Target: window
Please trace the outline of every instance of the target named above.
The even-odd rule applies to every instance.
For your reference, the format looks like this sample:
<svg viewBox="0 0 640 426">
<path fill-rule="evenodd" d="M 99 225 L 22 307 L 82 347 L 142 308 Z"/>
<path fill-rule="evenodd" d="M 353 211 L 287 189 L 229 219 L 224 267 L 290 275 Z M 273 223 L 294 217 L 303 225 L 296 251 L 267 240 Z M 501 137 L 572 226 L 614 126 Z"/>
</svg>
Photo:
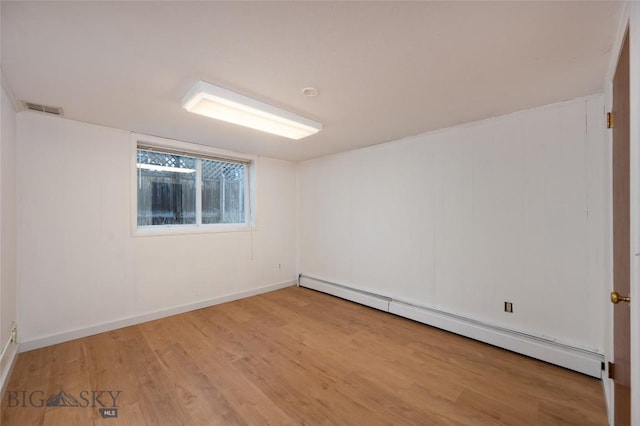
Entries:
<svg viewBox="0 0 640 426">
<path fill-rule="evenodd" d="M 248 177 L 249 162 L 208 156 L 141 145 L 137 145 L 136 160 L 137 190 L 137 227 L 151 228 L 157 226 L 195 227 L 224 224 L 249 225 L 248 202 L 249 198 Z"/>
<path fill-rule="evenodd" d="M 246 165 L 244 164 L 202 159 L 201 165 L 202 169 L 202 223 L 206 224 L 219 223 L 245 223 L 245 199 Z"/>
</svg>

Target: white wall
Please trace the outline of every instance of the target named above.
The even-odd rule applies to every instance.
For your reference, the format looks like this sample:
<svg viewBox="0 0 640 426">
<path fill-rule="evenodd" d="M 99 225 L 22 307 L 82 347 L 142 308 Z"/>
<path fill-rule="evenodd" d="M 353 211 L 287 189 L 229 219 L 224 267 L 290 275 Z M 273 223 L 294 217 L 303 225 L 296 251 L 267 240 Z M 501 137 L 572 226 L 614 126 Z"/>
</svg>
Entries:
<svg viewBox="0 0 640 426">
<path fill-rule="evenodd" d="M 299 170 L 299 267 L 299 272 L 424 306 L 433 307 L 459 315 L 603 353 L 603 302 L 607 295 L 604 244 L 607 233 L 605 218 L 605 188 L 606 152 L 603 123 L 603 96 L 596 96 L 527 111 L 300 163 Z M 514 302 L 514 314 L 503 312 L 503 301 Z"/>
<path fill-rule="evenodd" d="M 257 163 L 257 211 L 258 229 L 253 232 L 242 232 L 132 237 L 130 220 L 131 198 L 130 193 L 131 141 L 129 132 L 87 124 L 31 112 L 20 112 L 18 116 L 19 282 L 19 314 L 22 348 L 29 349 L 179 311 L 181 306 L 192 308 L 226 300 L 226 296 L 237 296 L 288 284 L 295 280 L 295 163 L 263 158 Z"/>
<path fill-rule="evenodd" d="M 16 299 L 17 272 L 16 257 L 17 240 L 16 227 L 17 222 L 16 205 L 16 115 L 11 102 L 3 87 L 1 91 L 0 108 L 1 117 L 0 130 L 0 350 L 2 350 L 9 339 L 12 326 L 16 321 L 16 312 L 17 308 Z M 15 348 L 10 347 L 0 363 L 0 388 L 4 385 L 4 381 L 12 362 Z"/>
</svg>

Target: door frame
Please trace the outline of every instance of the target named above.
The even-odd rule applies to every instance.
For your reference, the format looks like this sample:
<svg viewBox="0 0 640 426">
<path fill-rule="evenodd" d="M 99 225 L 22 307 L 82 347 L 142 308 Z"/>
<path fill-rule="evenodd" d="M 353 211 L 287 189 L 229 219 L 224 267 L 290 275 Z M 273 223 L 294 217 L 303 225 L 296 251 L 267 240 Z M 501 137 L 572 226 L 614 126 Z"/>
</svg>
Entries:
<svg viewBox="0 0 640 426">
<path fill-rule="evenodd" d="M 633 2 L 630 6 L 629 32 L 630 50 L 630 125 L 631 191 L 631 241 L 633 254 L 640 253 L 640 119 L 640 78 L 640 18 L 640 4 Z M 632 424 L 640 424 L 640 366 L 637 361 L 640 357 L 640 256 L 634 256 L 631 265 L 631 351 L 631 378 Z"/>
<path fill-rule="evenodd" d="M 625 33 L 628 29 L 630 48 L 630 186 L 630 219 L 631 245 L 630 250 L 631 262 L 630 281 L 631 315 L 631 412 L 632 424 L 640 424 L 640 364 L 636 360 L 640 359 L 640 256 L 634 256 L 640 252 L 640 119 L 640 50 L 640 2 L 625 2 L 621 13 L 617 36 L 610 62 L 605 95 L 605 111 L 612 111 L 612 83 Z M 613 286 L 612 227 L 612 217 L 610 212 L 607 225 L 609 242 L 608 250 L 610 254 L 607 267 L 608 275 L 605 292 L 603 292 L 603 303 L 606 303 L 605 315 L 607 316 L 604 347 L 606 360 L 613 361 L 613 305 L 609 302 L 607 297 Z M 608 408 L 609 422 L 613 425 L 613 380 L 606 379 L 606 373 L 603 377 L 603 385 Z M 612 137 L 611 132 L 607 132 L 607 147 L 611 147 Z M 606 160 L 610 171 L 611 168 L 611 149 Z M 611 194 L 608 195 L 609 211 L 612 212 Z M 609 188 L 611 183 L 611 173 L 609 173 Z"/>
</svg>

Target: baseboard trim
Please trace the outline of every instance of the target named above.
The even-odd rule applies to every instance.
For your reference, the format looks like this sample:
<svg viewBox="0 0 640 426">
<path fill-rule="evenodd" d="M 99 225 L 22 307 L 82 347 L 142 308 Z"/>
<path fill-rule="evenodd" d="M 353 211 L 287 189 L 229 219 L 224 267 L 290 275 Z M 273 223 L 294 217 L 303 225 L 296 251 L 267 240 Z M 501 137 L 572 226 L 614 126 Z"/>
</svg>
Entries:
<svg viewBox="0 0 640 426">
<path fill-rule="evenodd" d="M 597 353 L 533 335 L 499 327 L 468 318 L 427 307 L 415 305 L 402 301 L 395 300 L 383 295 L 377 295 L 349 287 L 341 283 L 334 284 L 327 280 L 302 274 L 299 280 L 300 286 L 316 290 L 394 314 L 505 349 L 576 371 L 597 378 L 601 378 L 601 364 L 604 360 L 604 356 Z"/>
<path fill-rule="evenodd" d="M 288 287 L 295 285 L 295 281 L 287 281 L 231 294 L 166 309 L 159 310 L 129 317 L 84 328 L 67 331 L 20 342 L 20 352 L 24 352 L 93 335 L 114 330 L 187 312 L 257 295 Z"/>
<path fill-rule="evenodd" d="M 4 397 L 5 392 L 7 386 L 16 361 L 20 346 L 18 343 L 10 344 L 8 351 L 5 355 L 9 361 L 3 363 L 3 367 L 0 373 L 0 402 Z"/>
<path fill-rule="evenodd" d="M 607 414 L 608 422 L 609 426 L 614 424 L 613 414 L 612 385 L 612 380 L 605 375 L 603 370 L 603 375 L 601 380 L 604 397 L 605 401 L 605 405 Z"/>
</svg>

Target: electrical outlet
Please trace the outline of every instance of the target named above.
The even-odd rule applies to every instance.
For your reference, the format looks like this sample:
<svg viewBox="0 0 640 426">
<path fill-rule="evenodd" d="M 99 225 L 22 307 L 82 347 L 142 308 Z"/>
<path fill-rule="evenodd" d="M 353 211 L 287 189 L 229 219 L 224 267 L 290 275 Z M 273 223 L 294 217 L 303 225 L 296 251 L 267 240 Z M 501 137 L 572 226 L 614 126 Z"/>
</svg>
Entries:
<svg viewBox="0 0 640 426">
<path fill-rule="evenodd" d="M 13 343 L 17 343 L 17 327 L 14 323 L 10 332 L 10 341 Z"/>
<path fill-rule="evenodd" d="M 278 266 L 278 270 L 281 270 L 281 265 L 279 262 Z"/>
<path fill-rule="evenodd" d="M 508 313 L 513 313 L 513 306 L 512 302 L 509 302 L 505 301 L 504 304 L 504 311 Z"/>
</svg>

